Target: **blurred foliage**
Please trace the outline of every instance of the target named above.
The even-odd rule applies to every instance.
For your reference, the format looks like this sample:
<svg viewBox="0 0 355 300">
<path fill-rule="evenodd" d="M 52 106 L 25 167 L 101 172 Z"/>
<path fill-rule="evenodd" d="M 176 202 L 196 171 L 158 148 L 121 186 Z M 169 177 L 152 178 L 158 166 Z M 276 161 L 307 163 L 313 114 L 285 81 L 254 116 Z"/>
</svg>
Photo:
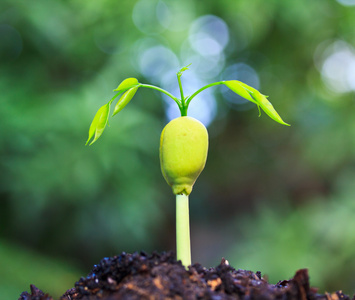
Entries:
<svg viewBox="0 0 355 300">
<path fill-rule="evenodd" d="M 308 204 L 296 208 L 286 203 L 280 205 L 277 210 L 268 207 L 264 204 L 260 206 L 259 211 L 252 216 L 253 225 L 245 228 L 243 224 L 250 223 L 251 216 L 244 216 L 233 225 L 243 227 L 242 239 L 229 254 L 230 262 L 242 268 L 249 268 L 262 271 L 270 281 L 275 283 L 286 278 L 291 278 L 297 269 L 308 268 L 313 286 L 332 291 L 343 288 L 348 293 L 353 293 L 354 281 L 353 274 L 355 266 L 353 249 L 355 248 L 355 237 L 354 233 L 355 223 L 353 216 L 355 212 L 355 204 L 353 197 L 355 190 L 351 174 L 347 174 L 335 182 L 336 190 L 326 199 L 322 196 L 317 196 L 307 199 Z M 336 278 L 341 278 L 342 282 L 333 279 Z"/>
<path fill-rule="evenodd" d="M 1 239 L 0 248 L 0 276 L 1 280 L 0 289 L 0 294 L 3 299 L 17 299 L 19 296 L 18 292 L 20 287 L 29 292 L 30 292 L 30 284 L 34 284 L 39 288 L 45 287 L 51 290 L 52 296 L 58 298 L 63 294 L 63 290 L 68 289 L 68 286 L 73 286 L 74 284 L 82 274 L 74 266 L 69 264 L 69 262 L 57 261 L 42 256 L 28 249 L 10 244 Z"/>
<path fill-rule="evenodd" d="M 279 113 L 292 127 L 282 127 L 263 115 L 259 118 L 257 108 L 219 88 L 206 90 L 191 104 L 190 113 L 209 125 L 210 147 L 208 162 L 191 195 L 192 260 L 215 265 L 221 257 L 229 254 L 235 266 L 262 271 L 275 281 L 292 276 L 297 267 L 309 267 L 313 282 L 324 290 L 341 289 L 350 293 L 355 292 L 350 277 L 355 271 L 351 258 L 355 233 L 352 218 L 354 190 L 351 185 L 355 177 L 354 67 L 355 63 L 354 36 L 355 16 L 354 3 L 334 0 L 266 1 L 188 1 L 156 0 L 87 2 L 78 0 L 61 2 L 50 0 L 31 1 L 5 0 L 0 3 L 0 204 L 0 232 L 3 270 L 13 264 L 12 243 L 24 248 L 17 255 L 20 261 L 44 255 L 55 260 L 73 262 L 84 270 L 82 276 L 104 256 L 139 250 L 166 250 L 174 248 L 174 200 L 160 173 L 158 153 L 159 135 L 164 125 L 177 111 L 157 92 L 141 89 L 120 115 L 113 118 L 99 142 L 90 147 L 84 147 L 90 123 L 97 109 L 113 96 L 112 91 L 122 79 L 133 76 L 141 82 L 160 85 L 175 94 L 177 90 L 175 74 L 182 66 L 193 63 L 182 79 L 187 94 L 204 84 L 219 80 L 240 80 L 267 94 Z M 15 298 L 29 286 L 19 279 L 27 274 L 25 263 L 8 284 L 0 283 L 0 291 L 11 285 L 11 298 Z M 56 294 L 57 287 L 44 283 L 42 289 Z M 53 263 L 50 271 L 55 274 L 58 264 Z M 43 272 L 49 272 L 43 263 L 39 263 Z"/>
</svg>

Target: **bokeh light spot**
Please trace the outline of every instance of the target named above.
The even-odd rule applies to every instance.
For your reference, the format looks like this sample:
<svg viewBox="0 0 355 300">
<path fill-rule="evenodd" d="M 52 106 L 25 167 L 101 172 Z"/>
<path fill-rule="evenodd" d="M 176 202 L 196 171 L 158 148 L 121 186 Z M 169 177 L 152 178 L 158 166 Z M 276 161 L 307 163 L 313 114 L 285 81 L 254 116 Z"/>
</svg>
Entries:
<svg viewBox="0 0 355 300">
<path fill-rule="evenodd" d="M 156 12 L 157 18 L 160 24 L 165 28 L 171 31 L 175 32 L 179 32 L 184 30 L 188 27 L 191 22 L 193 18 L 194 7 L 194 3 L 191 1 L 166 1 L 160 0 L 156 8 Z"/>
<path fill-rule="evenodd" d="M 157 8 L 158 2 L 151 0 L 140 0 L 135 4 L 132 15 L 132 18 L 135 25 L 141 32 L 148 34 L 156 33 L 160 33 L 165 29 L 161 25 L 157 17 Z"/>
<path fill-rule="evenodd" d="M 204 56 L 219 55 L 225 48 L 229 41 L 229 32 L 228 27 L 225 22 L 221 19 L 215 16 L 211 15 L 207 15 L 199 18 L 191 25 L 189 36 L 189 41 L 193 49 L 198 53 Z"/>
<path fill-rule="evenodd" d="M 143 51 L 139 57 L 139 67 L 141 72 L 144 76 L 153 80 L 154 81 L 159 81 L 164 75 L 166 73 L 173 69 L 175 70 L 179 68 L 179 63 L 178 59 L 174 53 L 170 49 L 166 47 L 161 45 L 157 45 L 147 49 Z"/>
<path fill-rule="evenodd" d="M 181 50 L 180 55 L 183 65 L 187 65 L 191 63 L 190 69 L 197 73 L 200 78 L 207 79 L 212 79 L 218 76 L 224 67 L 225 63 L 225 56 L 223 52 L 217 56 L 203 56 L 198 54 L 185 43 L 184 43 Z"/>
<path fill-rule="evenodd" d="M 337 0 L 337 2 L 345 6 L 354 6 L 355 4 L 355 0 Z"/>
<path fill-rule="evenodd" d="M 320 71 L 322 76 L 323 81 L 328 88 L 333 91 L 339 93 L 345 93 L 350 92 L 355 90 L 355 50 L 350 45 L 343 41 L 337 41 L 332 44 L 325 49 L 326 56 L 324 60 Z"/>
<path fill-rule="evenodd" d="M 159 2 L 156 8 L 156 12 L 157 18 L 160 23 L 163 27 L 168 28 L 170 27 L 172 22 L 173 14 L 168 6 L 165 1 L 159 1 Z"/>
</svg>

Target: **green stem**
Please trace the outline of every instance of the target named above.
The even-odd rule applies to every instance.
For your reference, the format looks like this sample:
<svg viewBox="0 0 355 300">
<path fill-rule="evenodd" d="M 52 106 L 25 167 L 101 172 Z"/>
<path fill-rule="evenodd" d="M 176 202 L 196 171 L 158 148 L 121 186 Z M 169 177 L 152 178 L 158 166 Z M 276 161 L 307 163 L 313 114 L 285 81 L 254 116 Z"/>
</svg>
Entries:
<svg viewBox="0 0 355 300">
<path fill-rule="evenodd" d="M 176 102 L 180 109 L 181 109 L 181 104 L 180 100 L 175 97 L 171 94 L 165 90 L 161 88 L 151 85 L 147 84 L 141 84 L 141 82 L 138 86 L 140 87 L 144 87 L 154 89 L 163 93 L 170 97 Z"/>
<path fill-rule="evenodd" d="M 181 115 L 182 116 L 187 116 L 187 113 L 188 105 L 186 105 L 185 101 L 185 97 L 184 97 L 182 85 L 180 77 L 181 77 L 181 73 L 178 73 L 177 76 L 181 97 L 181 106 L 179 107 Z"/>
<path fill-rule="evenodd" d="M 177 260 L 181 260 L 182 264 L 187 268 L 187 266 L 191 265 L 191 256 L 190 243 L 189 208 L 189 200 L 188 195 L 182 194 L 178 194 L 176 197 L 176 240 Z"/>
<path fill-rule="evenodd" d="M 182 118 L 183 116 L 187 116 L 187 110 L 188 106 L 184 104 L 180 107 L 179 107 Z"/>
<path fill-rule="evenodd" d="M 185 98 L 184 97 L 182 85 L 180 77 L 181 77 L 181 73 L 178 73 L 177 76 L 179 86 L 181 98 L 181 102 L 184 107 L 185 102 Z"/>
<path fill-rule="evenodd" d="M 210 87 L 217 85 L 225 84 L 225 81 L 220 81 L 218 82 L 212 83 L 205 86 L 196 91 L 196 92 L 189 97 L 188 98 L 186 102 L 186 106 L 188 106 L 192 99 L 198 94 L 204 90 Z"/>
<path fill-rule="evenodd" d="M 124 91 L 119 91 L 116 95 L 112 97 L 110 101 L 108 103 L 110 106 L 111 104 L 115 99 L 116 98 L 121 94 L 127 90 L 122 90 Z"/>
</svg>

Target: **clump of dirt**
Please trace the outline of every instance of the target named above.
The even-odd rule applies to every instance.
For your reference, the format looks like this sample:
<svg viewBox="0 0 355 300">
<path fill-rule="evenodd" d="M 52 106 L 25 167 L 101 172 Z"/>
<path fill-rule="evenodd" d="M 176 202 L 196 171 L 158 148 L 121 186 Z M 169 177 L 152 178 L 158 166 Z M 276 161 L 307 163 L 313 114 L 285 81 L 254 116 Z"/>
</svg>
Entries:
<svg viewBox="0 0 355 300">
<path fill-rule="evenodd" d="M 74 287 L 66 291 L 60 300 L 92 300 L 145 299 L 149 300 L 172 299 L 191 299 L 228 300 L 232 299 L 259 300 L 277 299 L 284 300 L 311 300 L 315 299 L 334 300 L 340 299 L 349 300 L 351 299 L 340 291 L 330 294 L 318 294 L 316 289 L 310 287 L 307 269 L 298 270 L 292 279 L 281 281 L 275 285 L 269 283 L 262 277 L 260 272 L 241 270 L 235 270 L 224 258 L 217 267 L 207 269 L 198 264 L 193 264 L 187 271 L 180 262 L 176 261 L 174 253 L 155 253 L 151 255 L 142 252 L 131 254 L 121 253 L 121 255 L 102 259 L 85 278 L 81 277 Z M 18 300 L 52 300 L 54 299 L 31 284 L 31 293 L 23 292 Z M 355 294 L 352 299 L 355 300 Z"/>
</svg>

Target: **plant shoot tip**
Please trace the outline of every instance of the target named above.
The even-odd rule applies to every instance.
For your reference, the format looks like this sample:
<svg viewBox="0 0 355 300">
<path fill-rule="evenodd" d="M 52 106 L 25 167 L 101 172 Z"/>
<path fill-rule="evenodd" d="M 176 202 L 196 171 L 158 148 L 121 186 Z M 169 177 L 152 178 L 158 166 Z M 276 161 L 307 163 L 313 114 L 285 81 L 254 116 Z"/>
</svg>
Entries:
<svg viewBox="0 0 355 300">
<path fill-rule="evenodd" d="M 178 77 L 181 77 L 183 72 L 189 69 L 189 66 L 193 63 L 190 63 L 190 64 L 186 66 L 181 68 L 177 74 Z"/>
</svg>

